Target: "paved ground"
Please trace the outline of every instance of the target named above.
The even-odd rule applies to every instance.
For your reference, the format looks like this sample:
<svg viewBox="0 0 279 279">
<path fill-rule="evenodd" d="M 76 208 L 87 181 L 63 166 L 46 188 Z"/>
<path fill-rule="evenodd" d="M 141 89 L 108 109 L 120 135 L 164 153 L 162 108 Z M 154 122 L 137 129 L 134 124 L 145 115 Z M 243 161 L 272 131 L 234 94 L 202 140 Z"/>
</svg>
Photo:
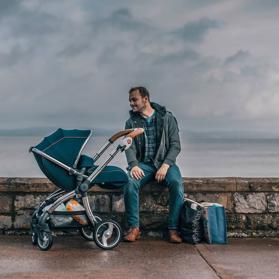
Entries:
<svg viewBox="0 0 279 279">
<path fill-rule="evenodd" d="M 30 237 L 24 236 L 0 236 L 0 278 L 52 278 L 56 279 L 65 278 L 130 278 L 154 278 L 158 279 L 165 278 L 171 279 L 182 278 L 193 278 L 198 279 L 209 278 L 266 278 L 270 279 L 279 278 L 279 239 L 230 239 L 229 245 L 210 245 L 202 244 L 194 246 L 186 243 L 178 245 L 168 243 L 162 240 L 152 239 L 144 239 L 132 244 L 122 242 L 120 246 L 111 251 L 105 251 L 98 248 L 93 243 L 88 242 L 77 236 L 56 237 L 51 250 L 44 252 L 33 246 L 30 241 Z"/>
</svg>

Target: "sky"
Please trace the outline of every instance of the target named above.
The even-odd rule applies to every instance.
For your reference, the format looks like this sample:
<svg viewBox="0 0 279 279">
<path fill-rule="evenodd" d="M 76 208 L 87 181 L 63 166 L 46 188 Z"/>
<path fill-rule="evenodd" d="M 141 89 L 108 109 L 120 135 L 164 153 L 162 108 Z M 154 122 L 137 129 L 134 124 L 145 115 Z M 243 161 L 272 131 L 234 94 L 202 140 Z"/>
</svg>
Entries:
<svg viewBox="0 0 279 279">
<path fill-rule="evenodd" d="M 167 107 L 177 118 L 180 129 L 187 131 L 260 131 L 266 133 L 279 133 L 278 125 L 279 111 L 279 43 L 278 28 L 279 0 L 236 0 L 232 1 L 212 0 L 182 0 L 162 1 L 156 0 L 126 1 L 104 0 L 100 1 L 86 0 L 25 0 L 0 1 L 0 129 L 21 129 L 37 127 L 87 128 L 121 130 L 129 114 L 128 92 L 131 86 L 146 86 L 151 93 L 151 100 Z"/>
</svg>

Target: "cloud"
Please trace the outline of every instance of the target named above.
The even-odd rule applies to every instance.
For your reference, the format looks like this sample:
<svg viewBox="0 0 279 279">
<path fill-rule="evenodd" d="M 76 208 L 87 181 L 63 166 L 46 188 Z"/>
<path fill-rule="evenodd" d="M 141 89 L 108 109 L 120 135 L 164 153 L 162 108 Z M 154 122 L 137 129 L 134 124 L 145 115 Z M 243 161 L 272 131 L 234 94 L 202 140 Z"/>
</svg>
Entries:
<svg viewBox="0 0 279 279">
<path fill-rule="evenodd" d="M 146 38 L 153 31 L 153 27 L 147 23 L 139 20 L 133 15 L 129 9 L 125 8 L 121 8 L 114 11 L 107 16 L 92 18 L 87 13 L 87 16 L 77 32 L 73 32 L 73 36 L 65 46 L 66 47 L 57 54 L 65 56 L 73 56 L 81 54 L 84 52 L 99 51 L 98 47 L 101 46 L 105 53 L 107 54 L 107 49 L 116 49 L 120 45 L 125 47 L 125 44 L 131 44 L 131 41 L 135 43 L 142 40 L 140 38 Z M 102 52 L 99 56 L 104 56 Z"/>
<path fill-rule="evenodd" d="M 262 127 L 271 127 L 271 123 L 278 117 L 278 100 L 277 96 L 278 80 L 278 41 L 273 30 L 278 17 L 263 18 L 257 10 L 247 10 L 248 4 L 241 1 L 206 1 L 206 7 L 204 1 L 179 1 L 164 3 L 158 8 L 159 1 L 128 2 L 108 1 L 103 2 L 83 1 L 3 1 L 0 16 L 0 80 L 1 84 L 0 107 L 1 129 L 38 126 L 105 127 L 109 128 L 122 127 L 129 113 L 128 91 L 131 86 L 143 84 L 150 89 L 152 100 L 167 106 L 176 115 L 184 129 L 191 127 L 203 129 L 215 128 L 222 129 L 238 126 L 248 128 L 261 123 Z M 271 10 L 272 2 L 265 8 Z"/>
<path fill-rule="evenodd" d="M 152 26 L 149 26 L 143 22 L 140 21 L 135 19 L 135 17 L 131 14 L 130 10 L 126 8 L 122 8 L 113 12 L 108 19 L 105 20 L 105 23 L 109 25 L 110 27 L 115 28 L 117 27 L 121 30 L 138 32 L 147 31 Z"/>
<path fill-rule="evenodd" d="M 200 55 L 198 53 L 191 49 L 187 50 L 184 50 L 160 56 L 154 62 L 154 64 L 171 66 L 172 65 L 176 66 L 175 65 L 183 63 L 183 61 L 189 62 L 190 60 L 190 63 L 195 62 L 200 58 Z"/>
<path fill-rule="evenodd" d="M 20 6 L 21 0 L 11 0 L 9 1 L 0 1 L 0 19 L 15 12 L 18 8 Z"/>
<path fill-rule="evenodd" d="M 173 31 L 173 35 L 177 37 L 182 39 L 187 42 L 201 42 L 204 37 L 210 29 L 218 28 L 222 25 L 218 21 L 206 18 L 202 18 L 197 21 L 194 21 L 186 23 L 182 28 L 178 28 L 177 30 Z"/>
<path fill-rule="evenodd" d="M 238 51 L 234 54 L 226 58 L 224 64 L 228 65 L 231 64 L 238 63 L 242 63 L 253 58 L 248 51 L 238 50 L 240 51 Z"/>
</svg>

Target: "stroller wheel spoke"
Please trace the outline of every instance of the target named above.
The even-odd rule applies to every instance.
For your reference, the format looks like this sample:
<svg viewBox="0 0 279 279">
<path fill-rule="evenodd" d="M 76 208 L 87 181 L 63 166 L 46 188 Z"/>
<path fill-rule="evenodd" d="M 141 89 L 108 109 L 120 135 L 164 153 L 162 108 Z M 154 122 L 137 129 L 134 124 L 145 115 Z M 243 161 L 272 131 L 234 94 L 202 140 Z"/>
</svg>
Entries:
<svg viewBox="0 0 279 279">
<path fill-rule="evenodd" d="M 34 246 L 37 245 L 38 241 L 38 237 L 37 233 L 33 232 L 32 231 L 31 240 L 31 241 Z"/>
<path fill-rule="evenodd" d="M 107 242 L 107 238 L 104 233 L 102 237 L 102 242 L 105 247 L 109 246 L 108 245 Z"/>
</svg>

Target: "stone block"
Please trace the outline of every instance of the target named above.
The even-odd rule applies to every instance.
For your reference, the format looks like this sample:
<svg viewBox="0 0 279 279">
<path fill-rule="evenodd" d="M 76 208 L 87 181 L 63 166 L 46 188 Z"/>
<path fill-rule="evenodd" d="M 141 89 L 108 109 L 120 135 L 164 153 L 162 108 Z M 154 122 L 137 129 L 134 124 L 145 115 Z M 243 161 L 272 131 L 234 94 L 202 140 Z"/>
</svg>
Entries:
<svg viewBox="0 0 279 279">
<path fill-rule="evenodd" d="M 250 237 L 250 235 L 248 233 L 241 230 L 240 231 L 236 230 L 232 230 L 234 231 L 228 231 L 227 234 L 228 238 L 243 238 Z"/>
<path fill-rule="evenodd" d="M 236 191 L 236 182 L 235 178 L 231 177 L 227 177 L 221 178 L 223 177 L 219 177 L 215 178 L 184 178 L 184 185 L 185 191 L 186 193 L 191 192 L 231 192 Z"/>
<path fill-rule="evenodd" d="M 267 199 L 268 211 L 271 212 L 279 212 L 279 193 L 270 193 L 272 194 L 267 194 Z"/>
<path fill-rule="evenodd" d="M 11 216 L 2 216 L 4 215 L 0 216 L 0 229 L 10 229 L 12 225 L 12 223 Z"/>
<path fill-rule="evenodd" d="M 277 213 L 276 215 L 272 214 L 247 214 L 247 220 L 246 229 L 249 230 L 267 230 L 265 231 L 272 230 L 278 230 L 279 226 L 279 216 Z"/>
<path fill-rule="evenodd" d="M 16 211 L 22 209 L 33 209 L 37 206 L 44 200 L 46 199 L 47 195 L 43 195 L 39 194 L 40 195 L 34 194 L 28 194 L 24 195 L 17 195 L 14 202 Z"/>
<path fill-rule="evenodd" d="M 0 198 L 0 213 L 9 213 L 11 211 L 12 207 L 12 197 L 8 195 L 1 195 Z"/>
<path fill-rule="evenodd" d="M 261 237 L 259 238 L 266 237 L 272 237 L 270 238 L 278 237 L 279 235 L 279 231 L 277 230 L 249 230 L 241 231 L 234 230 L 236 231 L 232 231 L 228 232 L 228 237 L 231 238 L 239 238 L 256 237 Z"/>
<path fill-rule="evenodd" d="M 264 192 L 279 192 L 279 178 L 236 178 L 237 187 L 237 191 Z"/>
<path fill-rule="evenodd" d="M 153 193 L 152 195 L 156 204 L 159 206 L 164 207 L 168 207 L 169 203 L 169 192 L 167 191 L 168 192 L 163 192 Z"/>
<path fill-rule="evenodd" d="M 98 194 L 103 193 L 121 193 L 122 191 L 122 189 L 116 189 L 118 188 L 113 189 L 109 189 L 102 187 L 99 185 L 95 184 L 89 191 L 89 193 L 100 193 Z"/>
<path fill-rule="evenodd" d="M 267 204 L 266 195 L 263 193 L 256 193 L 246 194 L 234 193 L 233 197 L 234 199 L 235 207 L 235 211 L 238 213 L 261 213 L 265 212 L 267 208 Z"/>
<path fill-rule="evenodd" d="M 277 230 L 279 235 L 279 215 L 277 214 L 227 214 L 228 226 L 228 231 L 237 231 L 241 232 L 245 234 L 249 231 L 253 231 L 255 232 L 260 231 L 264 231 L 268 232 L 272 231 Z"/>
<path fill-rule="evenodd" d="M 166 207 L 167 201 L 166 204 L 162 204 L 163 200 L 161 194 L 157 193 L 158 194 L 150 193 L 151 194 L 146 193 L 145 194 L 140 196 L 140 212 L 158 212 L 156 213 L 164 212 L 168 211 L 168 207 L 167 205 Z"/>
<path fill-rule="evenodd" d="M 236 178 L 236 191 L 238 192 L 249 191 L 249 183 L 248 179 L 244 178 Z"/>
<path fill-rule="evenodd" d="M 118 195 L 114 194 L 112 197 L 112 210 L 113 212 L 117 212 L 121 213 L 125 212 L 125 209 L 124 198 L 123 194 Z"/>
<path fill-rule="evenodd" d="M 168 187 L 163 183 L 157 183 L 156 181 L 152 181 L 152 182 L 146 184 L 142 186 L 140 191 L 141 193 L 150 192 L 168 192 Z"/>
<path fill-rule="evenodd" d="M 228 230 L 241 230 L 245 231 L 246 228 L 247 218 L 245 214 L 227 214 L 227 226 Z"/>
<path fill-rule="evenodd" d="M 18 177 L 20 178 L 0 178 L 0 192 L 28 192 L 26 193 L 35 192 L 45 192 L 47 193 L 55 191 L 58 188 L 46 178 L 22 178 Z"/>
<path fill-rule="evenodd" d="M 140 200 L 140 212 L 154 212 L 155 210 L 155 202 L 152 195 L 147 193 L 145 195 L 141 195 Z"/>
<path fill-rule="evenodd" d="M 19 212 L 18 210 L 16 217 L 15 215 L 14 228 L 17 229 L 29 229 L 30 227 L 31 220 L 32 214 L 32 210 L 20 210 Z"/>
<path fill-rule="evenodd" d="M 166 229 L 168 225 L 168 214 L 140 214 L 140 227 L 144 230 L 150 230 L 154 229 L 157 230 L 162 229 Z"/>
<path fill-rule="evenodd" d="M 93 195 L 89 196 L 89 200 L 91 208 L 93 211 L 94 212 L 107 213 L 111 211 L 110 202 L 110 196 L 106 194 L 100 194 L 102 195 L 97 194 L 95 195 Z"/>
<path fill-rule="evenodd" d="M 163 212 L 168 212 L 168 193 L 166 192 L 162 192 L 160 193 L 145 193 L 141 195 L 140 196 L 140 212 L 154 212 L 158 213 Z"/>
<path fill-rule="evenodd" d="M 252 179 L 253 178 L 249 179 L 249 187 L 251 191 L 263 192 L 266 191 L 275 192 L 279 192 L 279 178 L 258 178 Z"/>
</svg>

